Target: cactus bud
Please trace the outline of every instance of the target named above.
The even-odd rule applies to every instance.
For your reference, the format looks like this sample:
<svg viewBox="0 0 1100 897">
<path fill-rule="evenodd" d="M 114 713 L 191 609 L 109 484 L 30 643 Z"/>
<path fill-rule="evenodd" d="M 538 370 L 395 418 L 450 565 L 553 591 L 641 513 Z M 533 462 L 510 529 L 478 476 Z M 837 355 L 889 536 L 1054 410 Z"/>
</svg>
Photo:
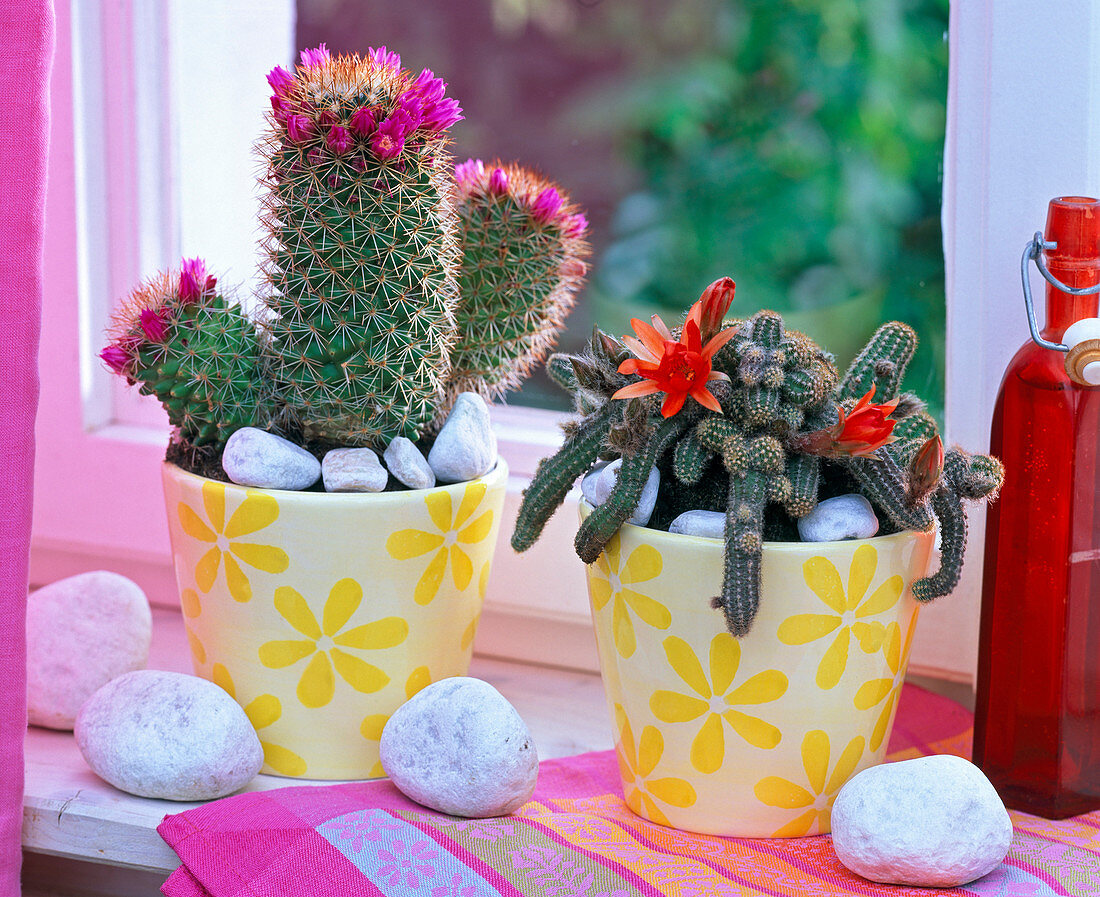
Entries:
<svg viewBox="0 0 1100 897">
<path fill-rule="evenodd" d="M 924 443 L 910 463 L 909 468 L 909 485 L 907 499 L 912 505 L 935 490 L 939 484 L 944 470 L 945 456 L 944 448 L 940 436 L 936 435 Z"/>
<path fill-rule="evenodd" d="M 508 190 L 508 178 L 504 170 L 498 167 L 493 169 L 489 182 L 489 191 L 494 194 L 499 195 L 506 193 Z"/>
</svg>

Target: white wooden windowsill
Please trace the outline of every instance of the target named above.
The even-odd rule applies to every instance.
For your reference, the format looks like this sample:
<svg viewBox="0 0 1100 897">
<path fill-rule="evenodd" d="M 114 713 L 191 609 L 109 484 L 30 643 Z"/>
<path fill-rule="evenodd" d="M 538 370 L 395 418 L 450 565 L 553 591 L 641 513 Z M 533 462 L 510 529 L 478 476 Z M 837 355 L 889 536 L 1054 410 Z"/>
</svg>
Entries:
<svg viewBox="0 0 1100 897">
<path fill-rule="evenodd" d="M 165 815 L 181 812 L 198 804 L 138 798 L 119 791 L 100 780 L 84 763 L 71 733 L 29 727 L 26 742 L 26 776 L 23 823 L 23 845 L 28 854 L 28 869 L 38 875 L 43 865 L 38 853 L 72 862 L 105 864 L 165 878 L 178 864 L 177 857 L 154 830 Z M 516 707 L 532 732 L 541 760 L 610 748 L 614 739 L 598 674 L 535 666 L 475 656 L 470 673 L 495 685 Z M 149 668 L 192 672 L 181 617 L 174 611 L 159 609 L 154 611 L 154 635 Z M 295 785 L 324 783 L 259 775 L 245 790 L 262 790 Z M 118 895 L 125 889 L 115 882 L 111 890 Z M 88 872 L 85 866 L 80 875 L 86 884 Z"/>
</svg>

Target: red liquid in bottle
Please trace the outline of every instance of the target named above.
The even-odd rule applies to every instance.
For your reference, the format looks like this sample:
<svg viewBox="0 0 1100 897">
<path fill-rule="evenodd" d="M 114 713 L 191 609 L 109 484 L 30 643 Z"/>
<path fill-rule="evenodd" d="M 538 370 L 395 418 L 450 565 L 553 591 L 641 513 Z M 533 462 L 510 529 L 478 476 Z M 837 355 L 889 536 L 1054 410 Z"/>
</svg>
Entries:
<svg viewBox="0 0 1100 897">
<path fill-rule="evenodd" d="M 999 500 L 990 507 L 987 526 L 973 760 L 987 774 L 1008 807 L 1051 818 L 1063 818 L 1100 808 L 1100 512 L 1097 447 L 1100 436 L 1100 388 L 1074 384 L 1064 369 L 1065 354 L 1028 342 L 1016 353 L 1005 374 L 994 410 L 990 451 L 1003 460 L 1007 474 Z M 1044 254 L 1053 277 L 1074 288 L 1100 284 L 1100 200 L 1067 196 L 1050 202 L 1045 239 L 1059 244 Z M 1082 318 L 1097 316 L 1097 295 L 1074 297 L 1047 283 L 1045 339 L 1058 343 L 1069 325 Z"/>
</svg>

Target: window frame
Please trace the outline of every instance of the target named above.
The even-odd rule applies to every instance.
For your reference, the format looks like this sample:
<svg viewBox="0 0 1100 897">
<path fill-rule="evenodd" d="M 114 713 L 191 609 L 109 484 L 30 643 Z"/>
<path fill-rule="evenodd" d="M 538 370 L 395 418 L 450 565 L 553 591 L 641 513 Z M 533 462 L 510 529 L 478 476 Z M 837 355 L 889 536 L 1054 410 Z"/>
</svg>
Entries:
<svg viewBox="0 0 1100 897">
<path fill-rule="evenodd" d="M 219 246 L 251 240 L 255 197 L 231 186 L 241 182 L 242 146 L 248 150 L 258 128 L 226 108 L 258 93 L 256 66 L 223 63 L 233 38 L 248 34 L 248 60 L 262 58 L 265 68 L 290 61 L 294 11 L 291 0 L 229 4 L 208 0 L 163 4 L 153 0 L 129 0 L 107 6 L 59 1 L 47 244 L 47 300 L 44 312 L 32 581 L 40 583 L 99 566 L 132 575 L 158 605 L 175 606 L 177 600 L 158 475 L 167 431 L 159 408 L 133 400 L 95 361 L 111 298 L 124 294 L 141 276 L 191 253 L 217 258 Z M 1087 152 L 1100 135 L 1095 47 L 1100 28 L 1093 3 L 1071 0 L 1067 13 L 1088 27 L 1067 29 L 1064 15 L 1037 20 L 1027 9 L 980 0 L 952 4 L 943 215 L 947 292 L 946 436 L 975 450 L 987 447 L 989 419 L 1001 370 L 1028 333 L 1018 304 L 1017 253 L 1032 231 L 1042 225 L 1047 198 L 1096 184 L 1097 160 Z M 533 549 L 517 556 L 506 542 L 519 497 L 540 459 L 560 445 L 559 413 L 517 406 L 497 406 L 492 419 L 510 474 L 505 519 L 478 640 L 479 652 L 555 665 L 595 668 L 595 653 L 581 563 L 572 559 L 577 496 L 573 493 Z M 956 595 L 925 610 L 911 658 L 912 671 L 969 682 L 975 673 L 984 514 L 971 513 L 971 538 L 963 580 Z M 1054 54 L 1082 61 L 1083 83 L 1042 83 L 1038 77 Z M 211 221 L 208 208 L 227 205 L 230 188 L 235 211 Z"/>
</svg>

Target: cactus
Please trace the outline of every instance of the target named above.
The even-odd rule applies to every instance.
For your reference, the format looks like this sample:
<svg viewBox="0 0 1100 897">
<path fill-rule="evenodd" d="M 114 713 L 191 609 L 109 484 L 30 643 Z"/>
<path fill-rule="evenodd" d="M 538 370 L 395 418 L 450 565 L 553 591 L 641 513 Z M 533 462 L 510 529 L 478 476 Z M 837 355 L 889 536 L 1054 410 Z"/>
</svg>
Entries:
<svg viewBox="0 0 1100 897">
<path fill-rule="evenodd" d="M 453 353 L 449 392 L 476 391 L 489 401 L 518 386 L 545 358 L 555 342 L 584 277 L 589 248 L 583 237 L 588 226 L 584 215 L 562 197 L 559 187 L 524 167 L 494 162 L 488 166 L 473 158 L 456 168 L 459 239 L 462 251 L 459 270 L 458 338 Z"/>
<path fill-rule="evenodd" d="M 879 510 L 887 528 L 927 530 L 939 519 L 945 543 L 941 570 L 913 586 L 917 599 L 930 600 L 955 586 L 965 546 L 964 500 L 982 500 L 995 494 L 1004 473 L 995 459 L 954 450 L 945 457 L 934 423 L 918 398 L 898 391 L 917 343 L 914 332 L 896 321 L 879 329 L 841 380 L 830 356 L 802 334 L 786 330 L 781 316 L 766 310 L 722 328 L 722 319 L 733 297 L 733 282 L 726 278 L 712 284 L 692 307 L 682 327 L 672 331 L 655 315 L 652 325 L 633 320 L 636 336 L 617 342 L 598 331 L 579 356 L 553 356 L 548 364 L 554 380 L 573 393 L 578 410 L 586 416 L 558 455 L 543 462 L 524 497 L 512 545 L 519 551 L 529 546 L 589 459 L 623 457 L 618 481 L 606 502 L 587 516 L 576 535 L 577 554 L 589 564 L 638 504 L 643 485 L 654 466 L 663 474 L 652 525 L 666 527 L 682 510 L 725 508 L 725 557 L 722 591 L 711 603 L 724 613 L 727 629 L 738 638 L 749 632 L 759 605 L 761 558 L 765 537 L 797 538 L 794 521 L 814 510 L 820 496 L 860 489 Z"/>
<path fill-rule="evenodd" d="M 266 305 L 272 316 L 272 373 L 289 406 L 300 418 L 306 436 L 345 445 L 379 444 L 400 435 L 415 439 L 434 416 L 447 382 L 449 353 L 456 337 L 458 243 L 446 130 L 459 116 L 458 104 L 443 97 L 446 85 L 427 70 L 414 79 L 384 54 L 331 58 L 327 52 L 313 51 L 291 74 L 277 68 L 270 79 L 275 93 L 261 150 L 267 164 L 262 178 Z"/>
<path fill-rule="evenodd" d="M 180 428 L 181 435 L 195 445 L 221 446 L 233 431 L 243 426 L 265 426 L 272 410 L 261 368 L 261 345 L 255 325 L 217 291 L 215 278 L 207 275 L 200 259 L 185 260 L 181 270 L 159 274 L 140 285 L 113 315 L 111 343 L 100 355 L 114 371 L 139 384 L 140 393 L 157 397 L 166 408 L 171 424 Z"/>
<path fill-rule="evenodd" d="M 463 187 L 456 189 L 447 129 L 463 117 L 458 102 L 445 96 L 446 84 L 427 69 L 414 77 L 386 47 L 334 59 L 323 46 L 303 52 L 293 72 L 277 66 L 267 77 L 273 92 L 266 130 L 258 146 L 263 159 L 261 217 L 264 285 L 260 325 L 212 293 L 185 307 L 171 297 L 170 274 L 149 282 L 120 314 L 103 357 L 107 366 L 162 401 L 184 444 L 221 447 L 233 430 L 246 425 L 279 429 L 306 442 L 383 447 L 396 436 L 415 438 L 438 425 L 458 392 L 473 389 L 491 399 L 516 386 L 549 349 L 584 275 L 586 219 L 556 186 L 514 164 L 472 179 L 473 164 L 461 169 Z M 154 331 L 152 339 L 142 327 L 142 314 Z"/>
</svg>

